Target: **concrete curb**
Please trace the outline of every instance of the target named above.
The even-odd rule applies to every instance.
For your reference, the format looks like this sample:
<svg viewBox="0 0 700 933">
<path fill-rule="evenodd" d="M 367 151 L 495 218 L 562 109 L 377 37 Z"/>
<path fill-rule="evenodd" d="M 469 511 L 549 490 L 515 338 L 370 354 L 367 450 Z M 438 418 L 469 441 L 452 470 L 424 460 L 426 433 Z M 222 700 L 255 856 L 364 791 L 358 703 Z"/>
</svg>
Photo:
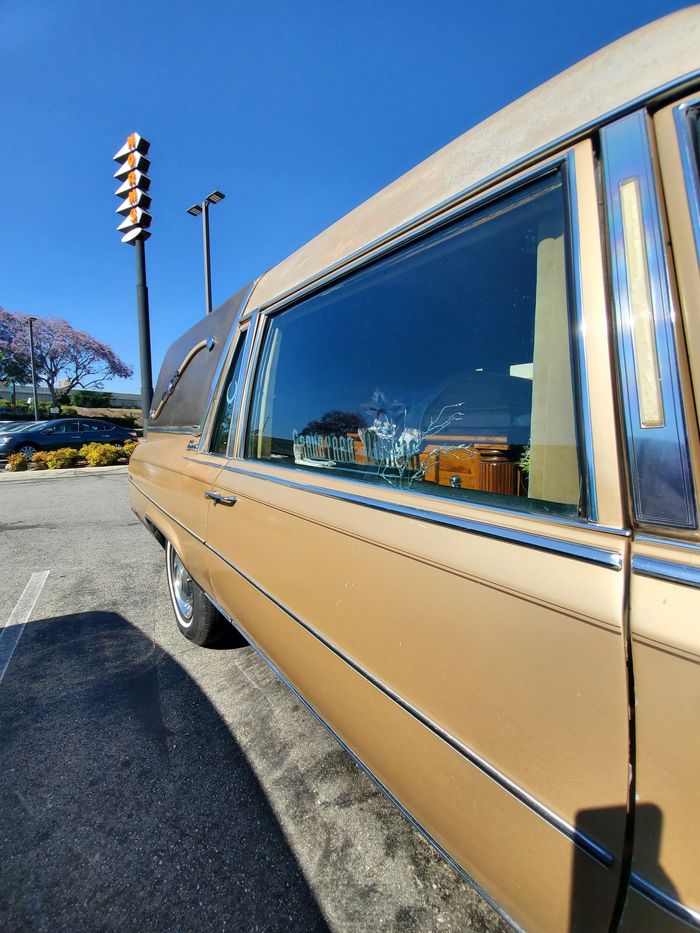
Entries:
<svg viewBox="0 0 700 933">
<path fill-rule="evenodd" d="M 0 468 L 0 482 L 7 481 L 35 480 L 42 479 L 52 480 L 60 478 L 99 474 L 116 474 L 128 473 L 128 464 L 112 466 L 73 468 L 57 470 L 30 470 L 19 472 L 11 472 Z"/>
</svg>

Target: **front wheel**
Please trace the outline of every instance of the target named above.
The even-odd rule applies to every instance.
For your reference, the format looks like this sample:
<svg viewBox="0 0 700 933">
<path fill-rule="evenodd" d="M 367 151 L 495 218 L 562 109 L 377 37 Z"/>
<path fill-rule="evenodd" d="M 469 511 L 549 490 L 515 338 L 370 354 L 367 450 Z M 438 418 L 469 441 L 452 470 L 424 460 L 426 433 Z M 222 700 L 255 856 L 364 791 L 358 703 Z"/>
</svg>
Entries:
<svg viewBox="0 0 700 933">
<path fill-rule="evenodd" d="M 30 444 L 26 444 L 19 446 L 15 452 L 23 454 L 28 461 L 37 453 L 38 449 Z"/>
<path fill-rule="evenodd" d="M 172 604 L 178 628 L 187 639 L 200 646 L 210 646 L 220 641 L 227 631 L 227 624 L 207 598 L 204 592 L 190 576 L 175 548 L 167 540 L 166 545 L 166 566 L 168 585 Z"/>
</svg>

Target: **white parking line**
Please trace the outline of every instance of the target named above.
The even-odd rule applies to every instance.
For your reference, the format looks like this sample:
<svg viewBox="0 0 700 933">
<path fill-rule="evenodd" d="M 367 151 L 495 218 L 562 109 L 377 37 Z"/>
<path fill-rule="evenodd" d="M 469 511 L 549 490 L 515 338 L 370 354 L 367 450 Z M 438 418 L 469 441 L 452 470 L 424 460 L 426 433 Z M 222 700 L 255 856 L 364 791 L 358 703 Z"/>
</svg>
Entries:
<svg viewBox="0 0 700 933">
<path fill-rule="evenodd" d="M 0 631 L 0 684 L 2 681 L 5 673 L 28 620 L 50 572 L 49 570 L 33 573 L 4 627 Z"/>
</svg>

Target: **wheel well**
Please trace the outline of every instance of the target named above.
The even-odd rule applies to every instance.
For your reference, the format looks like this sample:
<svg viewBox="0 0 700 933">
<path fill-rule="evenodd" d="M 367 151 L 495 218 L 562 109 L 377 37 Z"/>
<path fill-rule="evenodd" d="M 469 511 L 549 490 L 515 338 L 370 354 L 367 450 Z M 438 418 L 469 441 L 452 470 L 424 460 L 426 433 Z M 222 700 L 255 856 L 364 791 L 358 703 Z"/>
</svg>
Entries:
<svg viewBox="0 0 700 933">
<path fill-rule="evenodd" d="M 165 548 L 166 543 L 166 539 L 162 532 L 161 532 L 149 518 L 144 517 L 143 522 L 146 527 L 151 533 L 162 547 Z"/>
</svg>

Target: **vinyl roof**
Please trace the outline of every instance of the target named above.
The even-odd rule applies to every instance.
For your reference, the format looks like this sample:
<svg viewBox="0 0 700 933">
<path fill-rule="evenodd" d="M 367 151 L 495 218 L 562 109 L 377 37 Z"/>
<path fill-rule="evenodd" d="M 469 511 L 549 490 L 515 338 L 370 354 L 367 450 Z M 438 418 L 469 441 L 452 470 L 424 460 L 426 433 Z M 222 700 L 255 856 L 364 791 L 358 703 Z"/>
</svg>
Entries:
<svg viewBox="0 0 700 933">
<path fill-rule="evenodd" d="M 268 304 L 343 261 L 369 243 L 381 239 L 442 202 L 479 188 L 482 182 L 493 180 L 507 168 L 526 165 L 530 160 L 581 135 L 632 103 L 657 99 L 669 85 L 683 87 L 700 75 L 700 6 L 693 6 L 657 21 L 618 40 L 535 89 L 457 138 L 335 223 L 260 278 L 248 303 L 248 309 Z"/>
</svg>

